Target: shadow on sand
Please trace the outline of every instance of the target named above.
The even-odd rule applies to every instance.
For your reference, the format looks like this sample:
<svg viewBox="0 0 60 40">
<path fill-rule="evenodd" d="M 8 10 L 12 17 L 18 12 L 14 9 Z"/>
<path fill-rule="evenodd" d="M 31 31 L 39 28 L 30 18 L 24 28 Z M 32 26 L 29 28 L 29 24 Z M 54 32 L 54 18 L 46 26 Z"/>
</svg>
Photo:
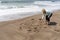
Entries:
<svg viewBox="0 0 60 40">
<path fill-rule="evenodd" d="M 51 25 L 52 26 L 53 25 L 54 26 L 58 23 L 54 22 L 51 22 L 47 25 Z"/>
</svg>

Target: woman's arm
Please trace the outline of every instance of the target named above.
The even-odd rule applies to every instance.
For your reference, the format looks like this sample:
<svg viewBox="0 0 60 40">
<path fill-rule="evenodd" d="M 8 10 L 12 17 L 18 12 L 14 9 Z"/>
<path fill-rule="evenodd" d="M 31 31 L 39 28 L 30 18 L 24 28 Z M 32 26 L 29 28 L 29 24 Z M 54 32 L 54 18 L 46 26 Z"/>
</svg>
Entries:
<svg viewBox="0 0 60 40">
<path fill-rule="evenodd" d="M 44 14 L 42 12 L 41 19 L 44 19 Z"/>
</svg>

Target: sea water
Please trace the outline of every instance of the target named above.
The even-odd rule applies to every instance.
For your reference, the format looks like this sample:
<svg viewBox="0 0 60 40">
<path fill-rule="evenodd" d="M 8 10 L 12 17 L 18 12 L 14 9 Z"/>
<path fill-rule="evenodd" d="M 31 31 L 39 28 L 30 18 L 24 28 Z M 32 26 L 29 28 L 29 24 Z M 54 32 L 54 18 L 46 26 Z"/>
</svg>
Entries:
<svg viewBox="0 0 60 40">
<path fill-rule="evenodd" d="M 60 1 L 0 1 L 0 21 L 4 21 L 13 20 L 21 18 L 23 18 L 37 14 L 40 12 L 42 12 L 40 11 L 44 8 L 47 10 L 45 11 L 53 12 L 55 10 L 60 10 Z"/>
</svg>

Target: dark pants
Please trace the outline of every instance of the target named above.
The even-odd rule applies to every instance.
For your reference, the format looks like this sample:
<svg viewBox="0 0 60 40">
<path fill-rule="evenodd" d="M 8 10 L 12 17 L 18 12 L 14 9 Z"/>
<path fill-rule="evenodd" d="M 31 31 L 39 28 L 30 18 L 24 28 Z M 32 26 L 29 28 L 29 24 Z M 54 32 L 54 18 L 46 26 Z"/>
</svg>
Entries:
<svg viewBox="0 0 60 40">
<path fill-rule="evenodd" d="M 47 14 L 46 16 L 46 21 L 50 22 L 48 21 L 50 21 L 50 17 L 49 19 Z"/>
<path fill-rule="evenodd" d="M 48 21 L 49 22 L 52 15 L 52 12 L 51 14 L 48 18 L 48 15 L 46 15 L 46 21 Z"/>
</svg>

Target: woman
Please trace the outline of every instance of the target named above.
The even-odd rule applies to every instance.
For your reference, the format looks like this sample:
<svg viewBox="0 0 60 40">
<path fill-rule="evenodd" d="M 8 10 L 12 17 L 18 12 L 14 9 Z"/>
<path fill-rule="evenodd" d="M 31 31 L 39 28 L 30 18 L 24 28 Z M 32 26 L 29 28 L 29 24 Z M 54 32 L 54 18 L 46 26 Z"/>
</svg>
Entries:
<svg viewBox="0 0 60 40">
<path fill-rule="evenodd" d="M 44 9 L 42 9 L 42 15 L 43 13 L 42 18 L 44 21 L 45 22 L 48 24 L 50 23 L 50 19 L 52 15 L 52 13 L 50 12 L 46 12 L 46 10 Z"/>
</svg>

